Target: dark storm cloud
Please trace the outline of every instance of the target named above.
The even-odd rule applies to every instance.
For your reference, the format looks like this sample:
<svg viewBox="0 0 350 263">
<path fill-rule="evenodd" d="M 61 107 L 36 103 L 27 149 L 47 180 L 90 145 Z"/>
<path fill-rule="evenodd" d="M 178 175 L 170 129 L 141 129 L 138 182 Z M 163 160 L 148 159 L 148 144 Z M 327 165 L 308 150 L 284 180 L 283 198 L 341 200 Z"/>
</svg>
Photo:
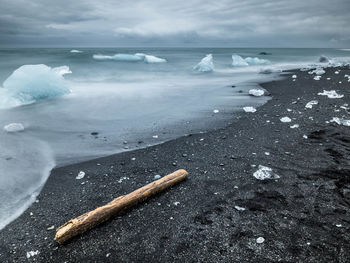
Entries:
<svg viewBox="0 0 350 263">
<path fill-rule="evenodd" d="M 101 1 L 89 0 L 82 1 L 54 0 L 0 0 L 0 45 L 72 46 L 135 46 L 139 45 L 156 46 L 234 46 L 251 47 L 255 46 L 288 47 L 302 46 L 311 47 L 350 47 L 350 14 L 350 0 L 298 0 L 292 1 L 286 0 L 264 1 L 259 0 L 233 1 L 218 0 L 214 1 L 184 0 L 170 1 L 160 0 L 146 1 L 117 1 L 105 0 Z"/>
</svg>

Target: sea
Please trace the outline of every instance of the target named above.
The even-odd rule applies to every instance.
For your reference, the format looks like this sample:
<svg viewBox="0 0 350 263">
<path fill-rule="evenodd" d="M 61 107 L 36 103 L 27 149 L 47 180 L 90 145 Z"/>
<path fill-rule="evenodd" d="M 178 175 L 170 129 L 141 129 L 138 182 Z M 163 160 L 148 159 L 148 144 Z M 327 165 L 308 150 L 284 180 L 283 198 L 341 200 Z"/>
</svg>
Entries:
<svg viewBox="0 0 350 263">
<path fill-rule="evenodd" d="M 53 168 L 126 151 L 147 147 L 193 133 L 200 133 L 223 127 L 247 106 L 257 107 L 269 100 L 269 96 L 253 97 L 248 94 L 250 89 L 260 89 L 259 83 L 281 79 L 280 71 L 310 66 L 327 65 L 328 62 L 320 62 L 320 57 L 324 56 L 334 63 L 344 63 L 350 61 L 350 49 L 205 48 L 5 48 L 0 48 L 0 229 L 4 227 L 27 209 L 36 199 Z M 76 175 L 71 175 L 74 181 Z"/>
</svg>

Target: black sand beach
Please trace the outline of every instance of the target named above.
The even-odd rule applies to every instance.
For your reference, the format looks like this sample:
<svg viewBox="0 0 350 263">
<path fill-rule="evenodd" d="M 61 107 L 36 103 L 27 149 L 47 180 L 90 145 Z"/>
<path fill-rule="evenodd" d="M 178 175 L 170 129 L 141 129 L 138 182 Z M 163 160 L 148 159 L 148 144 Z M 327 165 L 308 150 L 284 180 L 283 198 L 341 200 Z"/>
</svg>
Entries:
<svg viewBox="0 0 350 263">
<path fill-rule="evenodd" d="M 319 82 L 306 72 L 296 71 L 286 75 L 285 80 L 270 82 L 262 86 L 272 94 L 272 99 L 253 113 L 243 113 L 235 116 L 227 127 L 203 134 L 195 134 L 144 149 L 128 152 L 56 169 L 52 173 L 36 202 L 20 217 L 0 231 L 0 262 L 323 262 L 350 262 L 350 127 L 325 122 L 335 117 L 349 118 L 348 110 L 339 107 L 350 102 L 350 84 L 343 75 L 350 74 L 349 68 L 329 68 Z M 53 241 L 56 228 L 68 220 L 152 181 L 157 174 L 164 175 L 181 168 L 186 169 L 190 175 L 187 180 L 133 208 L 62 246 Z M 270 166 L 281 178 L 261 181 L 253 177 L 258 165 Z M 335 90 L 345 96 L 339 100 L 316 95 L 324 90 Z M 320 102 L 311 109 L 306 109 L 304 104 L 315 99 Z M 281 123 L 280 118 L 287 116 L 292 119 L 292 123 Z M 80 170 L 87 174 L 80 180 L 75 179 Z M 25 254 L 30 251 L 40 251 L 28 259 Z M 259 237 L 265 238 L 263 243 L 256 242 Z M 299 124 L 299 128 L 289 128 L 295 124 Z M 298 76 L 295 82 L 292 77 L 294 73 Z M 246 210 L 237 210 L 236 205 Z M 337 69 L 340 73 L 334 74 Z"/>
</svg>

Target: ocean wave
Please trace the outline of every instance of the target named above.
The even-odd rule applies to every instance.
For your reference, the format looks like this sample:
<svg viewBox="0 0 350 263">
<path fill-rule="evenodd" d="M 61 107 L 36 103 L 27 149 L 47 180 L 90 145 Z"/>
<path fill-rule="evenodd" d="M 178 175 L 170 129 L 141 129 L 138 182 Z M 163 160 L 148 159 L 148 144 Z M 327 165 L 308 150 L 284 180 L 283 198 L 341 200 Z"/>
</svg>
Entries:
<svg viewBox="0 0 350 263">
<path fill-rule="evenodd" d="M 39 64 L 37 65 L 24 65 L 14 71 L 4 82 L 2 87 L 0 87 L 0 108 L 9 108 L 32 103 L 41 100 L 61 96 L 70 92 L 63 75 L 71 73 L 71 72 L 68 66 L 64 66 L 52 68 L 43 64 Z"/>
</svg>

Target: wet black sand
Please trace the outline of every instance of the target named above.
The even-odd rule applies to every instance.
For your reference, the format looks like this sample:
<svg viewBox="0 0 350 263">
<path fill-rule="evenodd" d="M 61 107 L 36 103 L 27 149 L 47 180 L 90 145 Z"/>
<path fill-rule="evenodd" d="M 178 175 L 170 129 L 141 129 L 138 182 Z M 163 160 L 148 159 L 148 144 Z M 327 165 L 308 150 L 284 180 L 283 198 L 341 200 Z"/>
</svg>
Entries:
<svg viewBox="0 0 350 263">
<path fill-rule="evenodd" d="M 349 68 L 342 68 L 339 75 L 334 74 L 336 69 L 330 68 L 319 82 L 306 72 L 295 71 L 298 77 L 294 82 L 289 74 L 285 80 L 268 83 L 263 85 L 274 98 L 258 109 L 257 113 L 242 113 L 240 117 L 235 117 L 226 128 L 203 134 L 192 135 L 144 149 L 124 153 L 56 169 L 52 173 L 38 199 L 25 213 L 0 232 L 0 262 L 231 262 L 350 262 L 350 127 L 325 122 L 335 117 L 350 119 L 348 111 L 338 107 L 350 101 L 350 84 L 343 76 L 350 73 Z M 55 230 L 47 230 L 53 225 L 57 227 L 69 219 L 105 203 L 118 196 L 129 192 L 153 180 L 156 174 L 164 175 L 180 168 L 187 169 L 190 175 L 188 180 L 109 221 L 62 246 L 57 245 L 53 240 Z M 277 180 L 259 181 L 252 176 L 259 164 L 271 167 L 281 177 Z M 324 89 L 334 89 L 345 96 L 341 99 L 330 99 L 316 94 Z M 319 104 L 310 109 L 305 109 L 305 104 L 312 99 L 319 99 Z M 26 259 L 26 252 L 37 250 L 40 254 Z M 83 180 L 74 179 L 81 170 L 87 174 Z M 279 119 L 285 116 L 292 118 L 292 123 L 282 123 Z M 257 237 L 262 237 L 266 240 L 261 245 L 256 242 Z M 300 128 L 290 129 L 292 124 L 299 124 Z M 245 207 L 245 211 L 236 210 L 235 206 Z"/>
</svg>

